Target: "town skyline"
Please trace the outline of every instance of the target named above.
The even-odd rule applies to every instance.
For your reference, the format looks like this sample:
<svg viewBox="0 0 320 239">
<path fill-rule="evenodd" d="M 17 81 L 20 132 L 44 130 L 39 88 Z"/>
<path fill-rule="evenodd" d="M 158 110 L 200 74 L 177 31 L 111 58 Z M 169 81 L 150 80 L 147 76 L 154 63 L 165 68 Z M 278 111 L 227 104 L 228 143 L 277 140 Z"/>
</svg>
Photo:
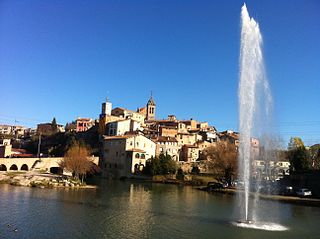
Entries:
<svg viewBox="0 0 320 239">
<path fill-rule="evenodd" d="M 131 110 L 144 106 L 152 91 L 157 104 L 157 118 L 161 119 L 173 114 L 182 119 L 194 118 L 200 121 L 207 121 L 220 131 L 228 129 L 238 130 L 238 105 L 237 94 L 238 90 L 239 26 L 239 9 L 244 2 L 236 1 L 231 4 L 206 2 L 202 5 L 191 1 L 184 5 L 174 2 L 162 4 L 141 1 L 137 4 L 97 3 L 96 5 L 76 4 L 72 1 L 64 4 L 8 2 L 4 1 L 2 9 L 0 32 L 3 37 L 0 41 L 1 50 L 0 65 L 2 72 L 0 76 L 2 82 L 8 82 L 8 89 L 23 89 L 24 94 L 14 94 L 10 91 L 1 94 L 0 99 L 6 102 L 0 113 L 0 124 L 17 124 L 35 127 L 37 123 L 50 122 L 54 116 L 60 124 L 65 124 L 79 117 L 98 118 L 101 103 L 107 95 L 116 107 L 124 107 Z M 319 5 L 316 1 L 307 1 L 303 6 L 297 1 L 258 3 L 251 1 L 246 1 L 248 7 L 261 25 L 265 50 L 267 74 L 270 80 L 274 101 L 276 130 L 286 144 L 291 136 L 300 136 L 308 146 L 320 141 L 320 114 L 316 109 L 320 101 L 318 75 L 319 29 L 314 23 L 320 20 L 318 15 Z M 287 17 L 282 17 L 285 10 Z"/>
</svg>

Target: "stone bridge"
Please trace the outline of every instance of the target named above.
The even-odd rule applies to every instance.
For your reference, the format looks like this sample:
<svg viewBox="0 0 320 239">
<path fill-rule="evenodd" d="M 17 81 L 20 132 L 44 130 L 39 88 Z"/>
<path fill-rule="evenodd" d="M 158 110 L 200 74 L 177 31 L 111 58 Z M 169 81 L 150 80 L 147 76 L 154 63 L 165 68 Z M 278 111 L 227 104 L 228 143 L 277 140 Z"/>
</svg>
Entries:
<svg viewBox="0 0 320 239">
<path fill-rule="evenodd" d="M 49 157 L 45 158 L 0 158 L 0 171 L 25 171 L 36 170 L 53 173 L 60 174 L 64 173 L 62 168 L 59 166 L 59 162 L 61 162 L 63 158 L 61 157 Z M 91 157 L 91 160 L 97 165 L 98 165 L 99 159 L 98 157 Z"/>
</svg>

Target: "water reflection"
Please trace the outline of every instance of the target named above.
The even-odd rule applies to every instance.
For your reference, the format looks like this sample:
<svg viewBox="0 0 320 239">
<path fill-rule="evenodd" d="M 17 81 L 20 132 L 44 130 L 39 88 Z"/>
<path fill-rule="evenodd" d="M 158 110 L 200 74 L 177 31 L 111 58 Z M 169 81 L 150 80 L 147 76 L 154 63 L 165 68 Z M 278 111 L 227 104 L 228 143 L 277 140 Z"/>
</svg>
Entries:
<svg viewBox="0 0 320 239">
<path fill-rule="evenodd" d="M 14 187 L 6 185 L 0 185 L 1 194 L 0 199 L 1 210 L 0 219 L 0 238 L 91 238 L 220 238 L 257 238 L 261 239 L 273 237 L 294 239 L 307 234 L 310 238 L 318 236 L 317 223 L 320 218 L 320 209 L 284 204 L 268 201 L 260 201 L 263 210 L 278 210 L 282 224 L 288 226 L 290 230 L 281 234 L 266 232 L 257 232 L 253 230 L 234 227 L 229 223 L 236 220 L 233 213 L 236 197 L 220 194 L 215 195 L 196 190 L 191 187 L 185 187 L 170 185 L 124 182 L 102 180 L 97 182 L 100 188 L 94 190 L 39 189 L 35 188 Z M 12 231 L 18 227 L 18 232 Z"/>
</svg>

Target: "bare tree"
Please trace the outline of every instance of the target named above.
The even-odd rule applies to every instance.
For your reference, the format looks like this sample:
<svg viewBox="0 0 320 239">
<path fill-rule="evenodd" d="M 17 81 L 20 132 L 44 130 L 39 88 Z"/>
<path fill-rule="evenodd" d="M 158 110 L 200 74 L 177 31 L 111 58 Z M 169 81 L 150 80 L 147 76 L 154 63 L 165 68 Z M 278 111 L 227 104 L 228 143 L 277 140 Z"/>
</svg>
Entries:
<svg viewBox="0 0 320 239">
<path fill-rule="evenodd" d="M 227 141 L 220 141 L 215 146 L 209 147 L 202 152 L 202 159 L 207 160 L 207 169 L 212 173 L 220 180 L 225 180 L 229 181 L 236 175 L 238 166 L 237 159 L 237 150 L 235 145 Z"/>
<path fill-rule="evenodd" d="M 88 147 L 84 145 L 82 145 L 77 142 L 74 142 L 67 151 L 63 159 L 60 163 L 60 167 L 61 167 L 67 170 L 72 173 L 74 178 L 79 180 L 80 176 L 81 178 L 82 183 L 85 176 L 90 170 L 92 166 L 93 163 L 90 159 L 90 151 Z"/>
</svg>

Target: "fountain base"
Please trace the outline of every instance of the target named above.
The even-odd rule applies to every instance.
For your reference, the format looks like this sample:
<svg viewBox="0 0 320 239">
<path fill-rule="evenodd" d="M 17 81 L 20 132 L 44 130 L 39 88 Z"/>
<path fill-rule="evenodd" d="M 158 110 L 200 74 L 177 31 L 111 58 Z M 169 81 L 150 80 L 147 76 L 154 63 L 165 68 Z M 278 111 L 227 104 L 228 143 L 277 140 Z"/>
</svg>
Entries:
<svg viewBox="0 0 320 239">
<path fill-rule="evenodd" d="M 258 222 L 250 220 L 240 220 L 236 222 L 231 223 L 235 226 L 250 229 L 262 230 L 271 231 L 285 231 L 290 229 L 286 227 L 279 224 L 266 222 Z"/>
<path fill-rule="evenodd" d="M 251 224 L 252 224 L 255 222 L 251 220 L 240 220 L 236 222 L 238 223 Z"/>
</svg>

